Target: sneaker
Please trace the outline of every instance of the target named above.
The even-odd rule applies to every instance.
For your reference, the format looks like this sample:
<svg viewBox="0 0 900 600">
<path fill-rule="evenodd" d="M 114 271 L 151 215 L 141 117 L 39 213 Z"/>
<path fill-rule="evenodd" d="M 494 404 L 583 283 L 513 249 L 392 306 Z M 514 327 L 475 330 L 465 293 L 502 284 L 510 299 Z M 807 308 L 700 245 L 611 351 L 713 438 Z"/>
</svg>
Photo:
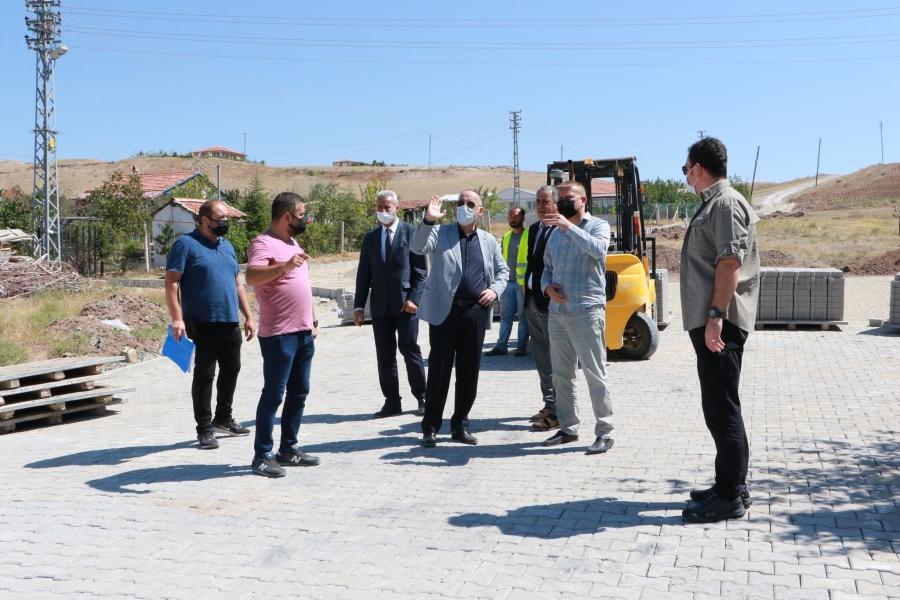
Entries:
<svg viewBox="0 0 900 600">
<path fill-rule="evenodd" d="M 243 427 L 236 422 L 233 417 L 226 421 L 212 420 L 212 426 L 215 431 L 222 434 L 234 436 L 244 436 L 249 435 L 250 429 Z"/>
<path fill-rule="evenodd" d="M 285 476 L 286 472 L 276 461 L 275 455 L 270 452 L 262 456 L 254 457 L 251 467 L 253 473 L 268 477 L 276 478 Z"/>
<path fill-rule="evenodd" d="M 728 500 L 721 498 L 714 492 L 709 492 L 706 496 L 703 502 L 683 510 L 682 514 L 685 520 L 691 523 L 711 523 L 729 519 L 742 518 L 746 512 L 740 497 L 733 500 Z"/>
<path fill-rule="evenodd" d="M 199 444 L 200 449 L 215 449 L 219 448 L 219 443 L 216 438 L 214 432 L 211 430 L 207 430 L 198 434 L 198 438 Z"/>
<path fill-rule="evenodd" d="M 320 464 L 320 459 L 309 455 L 301 451 L 298 448 L 294 447 L 285 453 L 279 452 L 275 458 L 278 464 L 289 466 L 315 466 Z"/>
<path fill-rule="evenodd" d="M 690 499 L 701 504 L 713 490 L 712 487 L 705 490 L 692 490 L 690 493 Z M 749 493 L 749 488 L 746 484 L 742 484 L 741 489 L 741 495 L 740 495 L 744 508 L 749 508 L 752 504 L 752 500 Z"/>
</svg>

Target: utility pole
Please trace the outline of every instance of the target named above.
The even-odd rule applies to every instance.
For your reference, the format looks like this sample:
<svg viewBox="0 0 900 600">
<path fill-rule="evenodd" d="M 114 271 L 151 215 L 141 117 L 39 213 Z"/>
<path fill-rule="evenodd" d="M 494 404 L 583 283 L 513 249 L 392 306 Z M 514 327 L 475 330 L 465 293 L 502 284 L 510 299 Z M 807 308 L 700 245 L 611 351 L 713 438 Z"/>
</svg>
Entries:
<svg viewBox="0 0 900 600">
<path fill-rule="evenodd" d="M 247 159 L 246 150 L 246 139 L 247 133 L 242 131 L 243 135 L 243 153 L 245 157 L 244 161 L 245 160 Z"/>
<path fill-rule="evenodd" d="M 432 164 L 432 135 L 433 134 L 429 133 L 429 140 L 428 161 L 428 168 L 430 171 Z"/>
<path fill-rule="evenodd" d="M 880 134 L 881 144 L 881 164 L 884 164 L 883 142 L 883 123 L 881 120 L 879 123 Z"/>
<path fill-rule="evenodd" d="M 28 48 L 36 52 L 36 96 L 33 194 L 32 201 L 32 216 L 34 232 L 39 235 L 39 246 L 34 253 L 40 256 L 46 255 L 51 264 L 56 265 L 61 258 L 58 176 L 57 160 L 54 73 L 55 61 L 67 51 L 67 47 L 61 44 L 60 35 L 61 12 L 52 10 L 60 8 L 60 0 L 26 0 L 26 10 L 34 14 L 34 18 L 26 17 L 26 24 L 30 35 L 25 35 Z"/>
<path fill-rule="evenodd" d="M 513 130 L 514 152 L 514 187 L 513 206 L 520 206 L 520 179 L 519 164 L 518 141 L 518 133 L 520 129 L 520 115 L 521 111 L 510 111 L 511 117 L 511 124 L 510 128 Z"/>
<path fill-rule="evenodd" d="M 754 169 L 751 183 L 750 194 L 750 203 L 752 207 L 753 190 L 755 183 L 755 177 L 757 169 L 760 148 L 759 145 L 757 149 L 756 158 L 754 164 Z"/>
<path fill-rule="evenodd" d="M 221 197 L 220 174 L 220 165 L 216 165 L 216 169 L 217 189 L 217 197 L 216 199 L 221 201 Z"/>
<path fill-rule="evenodd" d="M 817 159 L 817 165 L 815 183 L 815 187 L 817 187 L 817 183 L 818 179 L 820 162 L 821 148 L 821 137 L 819 140 Z"/>
<path fill-rule="evenodd" d="M 706 130 L 699 130 L 698 133 L 699 133 L 699 137 L 701 140 L 704 139 Z"/>
<path fill-rule="evenodd" d="M 564 160 L 563 155 L 564 146 L 562 144 L 560 147 L 560 161 L 562 161 Z"/>
</svg>

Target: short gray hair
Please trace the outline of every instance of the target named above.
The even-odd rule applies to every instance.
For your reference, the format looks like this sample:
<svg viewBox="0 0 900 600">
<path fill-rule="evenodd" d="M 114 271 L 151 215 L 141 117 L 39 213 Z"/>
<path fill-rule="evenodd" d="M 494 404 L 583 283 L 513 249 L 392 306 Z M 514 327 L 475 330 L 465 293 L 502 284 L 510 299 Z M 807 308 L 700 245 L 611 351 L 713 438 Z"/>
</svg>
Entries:
<svg viewBox="0 0 900 600">
<path fill-rule="evenodd" d="M 558 201 L 558 194 L 556 186 L 550 185 L 544 185 L 539 188 L 536 192 L 536 197 L 541 191 L 550 192 L 552 197 L 554 201 Z"/>
<path fill-rule="evenodd" d="M 397 195 L 393 190 L 383 190 L 379 192 L 376 196 L 376 202 L 382 199 L 388 198 L 392 198 L 399 203 Z"/>
</svg>

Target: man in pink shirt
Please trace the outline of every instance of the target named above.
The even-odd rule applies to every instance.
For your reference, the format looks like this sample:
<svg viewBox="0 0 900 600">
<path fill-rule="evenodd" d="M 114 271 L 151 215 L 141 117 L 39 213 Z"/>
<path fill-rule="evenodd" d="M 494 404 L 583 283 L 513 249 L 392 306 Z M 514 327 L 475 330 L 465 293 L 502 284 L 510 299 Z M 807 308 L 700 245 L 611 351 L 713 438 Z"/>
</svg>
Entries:
<svg viewBox="0 0 900 600">
<path fill-rule="evenodd" d="M 299 466 L 315 466 L 320 460 L 301 451 L 297 446 L 299 429 L 309 388 L 310 374 L 318 323 L 314 316 L 307 262 L 310 258 L 293 238 L 306 229 L 305 202 L 300 195 L 284 191 L 274 199 L 272 206 L 272 221 L 269 229 L 253 239 L 248 250 L 247 284 L 255 287 L 256 297 L 260 307 L 258 336 L 263 360 L 264 385 L 256 414 L 255 454 L 252 464 L 252 472 L 269 477 L 283 477 L 286 470 L 280 465 Z M 284 399 L 281 421 L 281 438 L 278 454 L 273 454 L 274 445 L 273 432 L 276 413 Z"/>
</svg>

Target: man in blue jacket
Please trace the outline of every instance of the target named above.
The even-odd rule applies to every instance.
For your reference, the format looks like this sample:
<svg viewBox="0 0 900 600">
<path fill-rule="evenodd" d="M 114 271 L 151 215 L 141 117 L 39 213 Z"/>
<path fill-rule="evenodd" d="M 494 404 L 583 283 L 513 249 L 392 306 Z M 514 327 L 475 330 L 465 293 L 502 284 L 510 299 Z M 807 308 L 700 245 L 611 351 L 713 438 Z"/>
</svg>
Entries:
<svg viewBox="0 0 900 600">
<path fill-rule="evenodd" d="M 201 449 L 214 449 L 219 447 L 215 432 L 236 436 L 248 435 L 249 431 L 234 420 L 232 412 L 233 397 L 241 365 L 240 352 L 242 341 L 238 311 L 245 316 L 244 332 L 248 341 L 255 336 L 256 326 L 243 285 L 239 276 L 240 270 L 233 245 L 223 238 L 229 229 L 228 206 L 217 200 L 209 200 L 200 207 L 197 228 L 178 239 L 173 245 L 168 256 L 165 278 L 166 299 L 172 322 L 173 335 L 178 339 L 185 334 L 195 343 L 195 364 L 191 391 L 199 445 Z M 219 366 L 215 417 L 211 408 L 212 389 L 217 362 Z"/>
</svg>

